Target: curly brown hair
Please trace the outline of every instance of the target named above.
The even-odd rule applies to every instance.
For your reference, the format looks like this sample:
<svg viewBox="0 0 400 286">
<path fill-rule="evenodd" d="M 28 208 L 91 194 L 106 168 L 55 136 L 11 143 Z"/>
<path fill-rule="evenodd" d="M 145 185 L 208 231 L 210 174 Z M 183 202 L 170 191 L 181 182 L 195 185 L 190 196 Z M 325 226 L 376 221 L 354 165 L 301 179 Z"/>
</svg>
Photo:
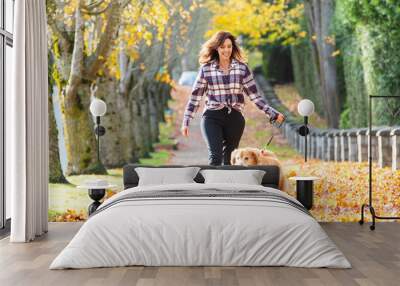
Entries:
<svg viewBox="0 0 400 286">
<path fill-rule="evenodd" d="M 229 38 L 232 42 L 232 52 L 231 59 L 233 58 L 241 62 L 246 62 L 247 60 L 242 51 L 238 45 L 236 41 L 236 37 L 230 33 L 225 31 L 218 31 L 208 40 L 203 44 L 199 54 L 199 63 L 204 64 L 209 62 L 215 59 L 219 61 L 218 47 L 222 45 L 225 40 Z"/>
</svg>

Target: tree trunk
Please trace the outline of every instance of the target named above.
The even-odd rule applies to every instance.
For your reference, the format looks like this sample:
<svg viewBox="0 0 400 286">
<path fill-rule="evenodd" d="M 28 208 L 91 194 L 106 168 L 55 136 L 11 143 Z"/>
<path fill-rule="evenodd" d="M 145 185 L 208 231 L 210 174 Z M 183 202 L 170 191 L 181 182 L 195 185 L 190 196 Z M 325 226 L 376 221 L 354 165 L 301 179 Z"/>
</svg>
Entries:
<svg viewBox="0 0 400 286">
<path fill-rule="evenodd" d="M 60 155 L 58 143 L 58 132 L 54 112 L 54 108 L 53 101 L 52 97 L 54 92 L 55 81 L 53 77 L 55 66 L 53 53 L 49 52 L 48 55 L 49 60 L 48 61 L 48 75 L 49 89 L 48 106 L 49 128 L 49 183 L 68 183 L 62 171 L 60 159 Z"/>
<path fill-rule="evenodd" d="M 162 83 L 157 86 L 157 104 L 158 102 L 157 108 L 159 116 L 159 121 L 161 122 L 165 122 L 165 118 L 164 113 L 165 109 L 168 108 L 168 100 L 170 97 L 170 92 L 171 88 L 169 85 Z"/>
<path fill-rule="evenodd" d="M 86 84 L 81 84 L 76 87 L 76 92 L 74 95 L 70 94 L 63 98 L 63 113 L 64 131 L 66 146 L 66 151 L 68 160 L 67 171 L 67 175 L 78 174 L 107 174 L 106 170 L 102 164 L 97 159 L 97 143 L 94 132 L 94 123 L 89 110 L 90 102 L 90 97 L 89 86 Z M 100 138 L 100 146 L 102 143 L 102 138 Z"/>
<path fill-rule="evenodd" d="M 150 137 L 152 142 L 159 142 L 159 123 L 160 121 L 157 110 L 157 102 L 156 104 L 157 98 L 157 90 L 156 86 L 160 83 L 154 82 L 149 85 L 149 86 L 147 90 L 147 95 L 149 106 L 149 110 L 150 132 Z"/>
<path fill-rule="evenodd" d="M 146 79 L 143 79 L 141 86 L 138 93 L 139 97 L 140 110 L 142 127 L 141 130 L 143 137 L 143 143 L 144 145 L 142 146 L 146 152 L 150 152 L 154 151 L 152 146 L 151 129 L 150 115 L 149 96 L 147 92 L 147 87 L 149 83 L 148 83 Z"/>
<path fill-rule="evenodd" d="M 135 82 L 135 88 L 132 88 L 129 93 L 129 98 L 131 102 L 131 111 L 134 119 L 132 123 L 132 127 L 136 145 L 137 147 L 137 154 L 139 158 L 149 158 L 150 156 L 149 152 L 152 151 L 148 147 L 147 141 L 148 125 L 147 127 L 148 122 L 148 118 L 145 117 L 146 113 L 144 106 L 144 99 L 142 95 L 143 93 L 143 84 Z"/>
<path fill-rule="evenodd" d="M 107 98 L 107 113 L 102 123 L 106 130 L 103 142 L 100 149 L 103 163 L 107 168 L 123 167 L 125 164 L 137 162 L 136 150 L 136 146 L 132 128 L 132 124 L 133 120 L 130 108 L 129 98 L 126 95 L 117 93 L 119 82 L 113 81 L 109 81 L 99 86 L 97 97 L 102 98 Z"/>
<path fill-rule="evenodd" d="M 49 99 L 48 109 L 49 123 L 49 183 L 69 183 L 63 174 L 60 161 L 58 141 L 58 132 L 54 113 L 52 95 L 52 88 L 50 88 Z"/>
<path fill-rule="evenodd" d="M 308 20 L 309 30 L 312 35 L 316 35 L 316 44 L 313 45 L 313 49 L 317 60 L 322 93 L 323 103 L 325 107 L 328 126 L 332 128 L 338 128 L 339 124 L 340 110 L 337 83 L 336 66 L 336 59 L 330 55 L 335 51 L 334 45 L 326 43 L 326 39 L 329 35 L 329 27 L 332 20 L 334 5 L 332 0 L 321 1 L 317 0 L 307 0 L 305 3 L 305 10 Z"/>
<path fill-rule="evenodd" d="M 160 94 L 162 95 L 162 104 L 164 107 L 168 107 L 168 101 L 173 98 L 171 96 L 172 87 L 169 85 L 164 84 L 161 86 L 161 90 Z"/>
</svg>

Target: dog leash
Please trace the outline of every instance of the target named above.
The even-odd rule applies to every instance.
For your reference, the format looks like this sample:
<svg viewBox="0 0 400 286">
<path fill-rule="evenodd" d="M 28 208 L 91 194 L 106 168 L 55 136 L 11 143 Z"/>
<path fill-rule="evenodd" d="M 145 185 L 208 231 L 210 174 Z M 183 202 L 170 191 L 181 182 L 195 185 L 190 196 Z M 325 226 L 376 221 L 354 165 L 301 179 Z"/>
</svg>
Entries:
<svg viewBox="0 0 400 286">
<path fill-rule="evenodd" d="M 277 128 L 281 128 L 282 125 L 285 120 L 284 120 L 280 123 L 278 124 L 280 125 L 276 125 L 276 119 L 274 120 L 270 120 L 271 125 Z M 274 135 L 273 133 L 268 141 L 267 146 L 269 145 L 274 137 Z"/>
</svg>

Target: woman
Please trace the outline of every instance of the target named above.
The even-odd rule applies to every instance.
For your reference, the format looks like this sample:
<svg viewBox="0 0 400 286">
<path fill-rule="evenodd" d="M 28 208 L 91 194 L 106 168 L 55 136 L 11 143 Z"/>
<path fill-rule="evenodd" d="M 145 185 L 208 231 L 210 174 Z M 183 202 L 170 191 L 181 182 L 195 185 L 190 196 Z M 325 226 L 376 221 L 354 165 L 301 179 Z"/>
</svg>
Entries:
<svg viewBox="0 0 400 286">
<path fill-rule="evenodd" d="M 184 117 L 181 130 L 182 134 L 187 137 L 189 133 L 189 124 L 194 114 L 198 109 L 203 95 L 207 93 L 206 103 L 201 122 L 201 131 L 208 147 L 209 159 L 209 165 L 221 165 L 222 161 L 225 165 L 230 165 L 230 157 L 233 150 L 238 147 L 245 125 L 245 120 L 242 114 L 244 106 L 244 94 L 248 95 L 250 100 L 255 103 L 258 108 L 266 113 L 270 119 L 280 123 L 284 121 L 284 116 L 268 105 L 263 98 L 258 92 L 252 73 L 244 60 L 241 50 L 236 42 L 236 38 L 228 32 L 220 31 L 215 34 L 211 39 L 204 43 L 200 52 L 199 62 L 201 66 L 184 113 Z"/>
</svg>

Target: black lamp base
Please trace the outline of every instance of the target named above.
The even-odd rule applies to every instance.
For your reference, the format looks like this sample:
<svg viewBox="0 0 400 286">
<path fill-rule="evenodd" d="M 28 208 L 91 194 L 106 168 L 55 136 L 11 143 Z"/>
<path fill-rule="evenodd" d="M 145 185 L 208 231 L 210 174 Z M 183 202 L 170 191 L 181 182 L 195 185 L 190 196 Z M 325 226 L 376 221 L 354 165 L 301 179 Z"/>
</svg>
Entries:
<svg viewBox="0 0 400 286">
<path fill-rule="evenodd" d="M 89 189 L 88 192 L 90 198 L 94 200 L 94 201 L 88 208 L 88 212 L 89 216 L 94 212 L 98 209 L 97 208 L 102 204 L 99 201 L 104 197 L 105 193 L 105 189 Z"/>
<path fill-rule="evenodd" d="M 309 128 L 305 125 L 303 125 L 299 127 L 298 130 L 299 135 L 304 136 L 308 135 L 309 133 Z"/>
<path fill-rule="evenodd" d="M 303 204 L 303 206 L 309 210 L 312 208 L 313 204 L 313 181 L 311 180 L 297 180 L 296 183 L 296 196 L 297 200 Z"/>
</svg>

